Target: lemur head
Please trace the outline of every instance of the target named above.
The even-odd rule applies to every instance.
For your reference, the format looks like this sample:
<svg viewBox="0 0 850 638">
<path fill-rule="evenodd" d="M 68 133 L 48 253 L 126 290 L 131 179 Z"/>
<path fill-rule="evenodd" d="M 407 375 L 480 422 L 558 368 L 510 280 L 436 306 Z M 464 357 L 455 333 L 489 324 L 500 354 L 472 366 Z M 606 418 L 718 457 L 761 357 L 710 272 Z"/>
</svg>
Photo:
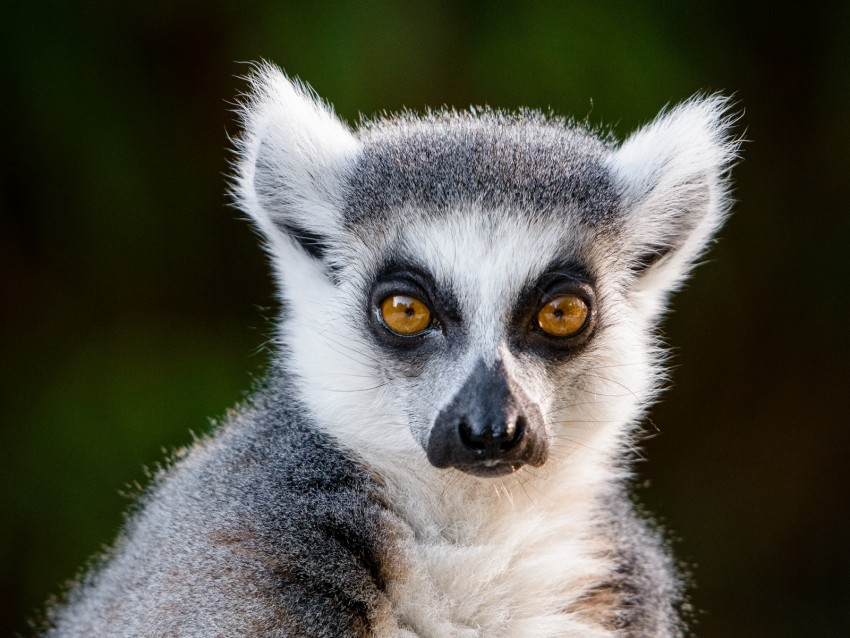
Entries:
<svg viewBox="0 0 850 638">
<path fill-rule="evenodd" d="M 277 271 L 284 308 L 279 329 L 284 365 L 297 380 L 302 397 L 320 426 L 366 456 L 400 462 L 423 456 L 434 466 L 486 477 L 513 473 L 524 467 L 567 463 L 571 452 L 610 457 L 624 443 L 656 387 L 658 352 L 652 330 L 670 292 L 677 287 L 722 221 L 728 208 L 726 172 L 736 152 L 723 97 L 695 98 L 667 112 L 620 144 L 574 123 L 528 111 L 512 114 L 489 110 L 408 115 L 365 123 L 353 132 L 304 86 L 291 82 L 276 68 L 262 65 L 252 78 L 253 91 L 243 108 L 245 132 L 239 143 L 235 196 L 263 233 Z"/>
</svg>

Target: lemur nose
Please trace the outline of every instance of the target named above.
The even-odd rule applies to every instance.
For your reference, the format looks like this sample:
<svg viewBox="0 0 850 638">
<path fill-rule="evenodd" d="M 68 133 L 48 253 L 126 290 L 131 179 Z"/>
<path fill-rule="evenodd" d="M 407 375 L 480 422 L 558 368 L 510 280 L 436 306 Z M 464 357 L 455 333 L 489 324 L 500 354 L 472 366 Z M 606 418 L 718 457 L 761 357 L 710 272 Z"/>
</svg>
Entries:
<svg viewBox="0 0 850 638">
<path fill-rule="evenodd" d="M 482 477 L 502 476 L 517 471 L 524 465 L 540 466 L 545 462 L 548 447 L 543 419 L 539 406 L 530 401 L 519 386 L 513 383 L 509 378 L 501 362 L 491 366 L 481 361 L 449 402 L 437 414 L 425 447 L 428 460 L 437 468 L 453 468 Z"/>
<path fill-rule="evenodd" d="M 464 446 L 475 451 L 482 451 L 488 456 L 496 456 L 500 453 L 513 449 L 523 438 L 526 428 L 526 420 L 524 416 L 518 414 L 514 419 L 510 419 L 503 423 L 489 424 L 481 428 L 474 428 L 466 417 L 459 422 L 459 431 L 460 439 Z"/>
</svg>

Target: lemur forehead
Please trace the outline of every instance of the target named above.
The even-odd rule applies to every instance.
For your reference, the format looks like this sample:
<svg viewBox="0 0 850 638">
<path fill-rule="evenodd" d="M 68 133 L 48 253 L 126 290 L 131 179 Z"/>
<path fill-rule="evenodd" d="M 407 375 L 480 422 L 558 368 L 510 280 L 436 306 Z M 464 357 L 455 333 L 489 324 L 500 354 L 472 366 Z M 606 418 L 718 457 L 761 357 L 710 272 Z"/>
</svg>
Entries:
<svg viewBox="0 0 850 638">
<path fill-rule="evenodd" d="M 350 175 L 345 193 L 345 218 L 347 223 L 356 224 L 382 218 L 403 208 L 434 212 L 449 210 L 471 202 L 488 209 L 510 208 L 536 216 L 554 216 L 569 210 L 591 224 L 602 222 L 616 214 L 617 198 L 612 179 L 603 162 L 611 151 L 610 145 L 580 126 L 533 112 L 510 114 L 489 111 L 482 113 L 444 112 L 423 117 L 407 116 L 368 124 L 359 131 L 363 149 Z"/>
</svg>

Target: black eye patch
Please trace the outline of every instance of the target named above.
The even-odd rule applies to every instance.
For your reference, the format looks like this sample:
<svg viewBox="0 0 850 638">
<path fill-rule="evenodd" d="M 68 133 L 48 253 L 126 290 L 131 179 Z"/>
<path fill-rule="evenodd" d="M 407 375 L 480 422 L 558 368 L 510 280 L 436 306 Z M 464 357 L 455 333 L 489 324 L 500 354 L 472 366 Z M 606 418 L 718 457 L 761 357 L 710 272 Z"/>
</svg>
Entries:
<svg viewBox="0 0 850 638">
<path fill-rule="evenodd" d="M 573 356 L 586 345 L 592 336 L 598 321 L 598 306 L 593 278 L 587 269 L 579 264 L 569 261 L 553 262 L 533 283 L 531 283 L 521 293 L 512 315 L 509 332 L 511 349 L 516 352 L 531 352 L 547 359 L 559 360 Z M 537 328 L 536 319 L 541 307 L 556 297 L 566 295 L 576 295 L 585 303 L 589 311 L 587 321 L 581 332 L 571 337 L 559 337 L 551 335 Z"/>
<path fill-rule="evenodd" d="M 415 349 L 419 355 L 424 350 L 447 347 L 465 333 L 462 325 L 460 307 L 452 291 L 444 286 L 439 286 L 431 275 L 426 270 L 411 262 L 390 262 L 380 269 L 367 296 L 367 310 L 371 330 L 381 345 L 398 352 L 408 352 Z M 395 334 L 388 330 L 380 315 L 381 303 L 392 295 L 405 295 L 417 299 L 426 305 L 432 314 L 431 326 L 423 332 L 410 336 Z"/>
</svg>

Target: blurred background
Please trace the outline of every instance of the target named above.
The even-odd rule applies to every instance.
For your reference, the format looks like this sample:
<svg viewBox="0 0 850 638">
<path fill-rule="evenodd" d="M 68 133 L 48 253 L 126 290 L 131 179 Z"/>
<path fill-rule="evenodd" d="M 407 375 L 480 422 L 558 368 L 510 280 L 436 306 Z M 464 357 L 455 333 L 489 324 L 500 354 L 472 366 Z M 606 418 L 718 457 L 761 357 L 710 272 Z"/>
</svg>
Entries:
<svg viewBox="0 0 850 638">
<path fill-rule="evenodd" d="M 735 173 L 737 206 L 707 262 L 677 301 L 664 329 L 674 352 L 673 384 L 651 416 L 661 433 L 646 444 L 647 463 L 640 464 L 640 499 L 672 531 L 677 555 L 693 573 L 699 637 L 850 636 L 850 419 L 846 400 L 850 391 L 850 210 L 850 1 L 757 6 L 728 0 L 697 3 L 650 1 L 580 2 L 366 1 L 360 3 L 176 1 L 136 3 L 4 0 L 0 5 L 2 147 L 0 179 L 0 633 L 28 635 L 27 621 L 119 528 L 129 498 L 167 449 L 186 444 L 242 397 L 265 368 L 274 297 L 267 266 L 253 231 L 226 202 L 227 136 L 237 131 L 230 104 L 243 88 L 244 61 L 268 58 L 312 84 L 349 122 L 384 109 L 477 104 L 541 107 L 611 125 L 620 136 L 652 118 L 661 107 L 701 91 L 723 90 L 737 99 L 748 143 Z"/>
</svg>

